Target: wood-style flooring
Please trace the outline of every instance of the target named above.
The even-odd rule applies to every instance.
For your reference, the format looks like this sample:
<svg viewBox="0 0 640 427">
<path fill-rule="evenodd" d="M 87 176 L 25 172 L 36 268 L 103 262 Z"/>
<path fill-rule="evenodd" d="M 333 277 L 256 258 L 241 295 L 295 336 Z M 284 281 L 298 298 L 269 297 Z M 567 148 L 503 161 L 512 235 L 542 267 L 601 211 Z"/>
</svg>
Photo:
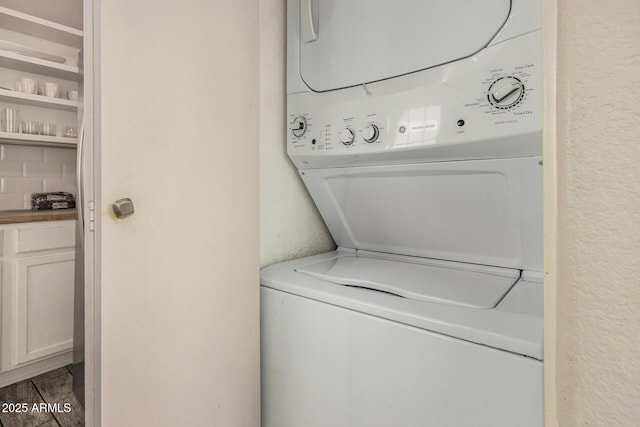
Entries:
<svg viewBox="0 0 640 427">
<path fill-rule="evenodd" d="M 84 427 L 84 411 L 72 391 L 72 377 L 71 370 L 67 368 L 60 368 L 29 379 L 13 384 L 0 389 L 0 427 Z"/>
</svg>

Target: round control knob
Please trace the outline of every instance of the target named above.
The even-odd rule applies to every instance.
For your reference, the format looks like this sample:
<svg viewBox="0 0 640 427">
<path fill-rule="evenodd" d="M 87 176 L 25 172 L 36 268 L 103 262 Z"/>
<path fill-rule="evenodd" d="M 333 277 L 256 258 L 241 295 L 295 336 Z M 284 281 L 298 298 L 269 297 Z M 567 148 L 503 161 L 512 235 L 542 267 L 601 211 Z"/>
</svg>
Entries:
<svg viewBox="0 0 640 427">
<path fill-rule="evenodd" d="M 352 145 L 355 139 L 355 134 L 353 130 L 349 128 L 346 128 L 341 131 L 340 132 L 338 136 L 339 137 L 339 141 L 345 145 Z"/>
<path fill-rule="evenodd" d="M 370 124 L 365 127 L 362 132 L 363 139 L 368 143 L 372 143 L 376 141 L 378 139 L 379 135 L 379 128 L 374 124 Z"/>
<path fill-rule="evenodd" d="M 300 137 L 304 135 L 307 129 L 307 122 L 304 116 L 297 116 L 292 123 L 292 125 L 291 130 L 294 136 L 299 138 Z"/>
<path fill-rule="evenodd" d="M 497 108 L 502 109 L 506 109 L 511 108 L 518 104 L 524 97 L 525 89 L 523 84 L 518 78 L 511 76 L 507 76 L 496 80 L 490 87 L 488 93 L 489 102 Z"/>
</svg>

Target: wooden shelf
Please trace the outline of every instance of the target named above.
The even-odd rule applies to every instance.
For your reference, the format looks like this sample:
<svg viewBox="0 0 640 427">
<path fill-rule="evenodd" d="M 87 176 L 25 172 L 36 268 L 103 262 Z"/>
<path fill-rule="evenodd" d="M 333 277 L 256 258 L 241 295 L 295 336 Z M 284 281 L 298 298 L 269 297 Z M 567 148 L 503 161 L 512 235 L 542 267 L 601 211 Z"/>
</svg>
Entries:
<svg viewBox="0 0 640 427">
<path fill-rule="evenodd" d="M 14 133 L 0 132 L 0 142 L 8 144 L 20 145 L 41 146 L 71 147 L 75 147 L 77 144 L 77 138 L 59 137 Z"/>
<path fill-rule="evenodd" d="M 0 67 L 8 68 L 27 72 L 37 74 L 59 78 L 76 82 L 79 78 L 79 69 L 78 67 L 61 64 L 32 57 L 22 55 L 4 50 L 0 50 Z"/>
<path fill-rule="evenodd" d="M 68 111 L 76 111 L 78 107 L 78 102 L 59 98 L 55 98 L 38 95 L 29 94 L 0 88 L 0 101 L 8 102 L 16 104 L 26 105 Z"/>
<path fill-rule="evenodd" d="M 83 42 L 83 31 L 30 15 L 10 9 L 10 8 L 0 6 L 0 28 L 5 28 L 13 31 L 73 47 L 78 48 L 82 48 Z"/>
</svg>

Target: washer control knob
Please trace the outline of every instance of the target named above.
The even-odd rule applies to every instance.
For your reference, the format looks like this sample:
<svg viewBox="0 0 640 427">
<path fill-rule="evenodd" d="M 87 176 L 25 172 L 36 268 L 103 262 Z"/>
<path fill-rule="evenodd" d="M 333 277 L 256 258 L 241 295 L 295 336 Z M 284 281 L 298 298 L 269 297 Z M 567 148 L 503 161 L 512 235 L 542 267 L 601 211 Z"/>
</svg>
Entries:
<svg viewBox="0 0 640 427">
<path fill-rule="evenodd" d="M 300 137 L 304 135 L 307 129 L 307 122 L 304 116 L 297 116 L 292 123 L 291 130 L 294 136 L 299 138 Z"/>
<path fill-rule="evenodd" d="M 524 86 L 518 78 L 511 76 L 507 76 L 499 79 L 494 82 L 489 89 L 488 97 L 491 104 L 500 109 L 507 109 L 515 106 L 522 100 L 525 90 Z"/>
<path fill-rule="evenodd" d="M 345 145 L 352 145 L 355 139 L 355 134 L 353 130 L 349 128 L 346 128 L 341 131 L 340 132 L 338 136 L 339 137 L 339 141 Z"/>
<path fill-rule="evenodd" d="M 367 143 L 372 143 L 376 141 L 379 137 L 379 128 L 374 124 L 370 124 L 365 127 L 362 132 L 363 138 Z"/>
</svg>

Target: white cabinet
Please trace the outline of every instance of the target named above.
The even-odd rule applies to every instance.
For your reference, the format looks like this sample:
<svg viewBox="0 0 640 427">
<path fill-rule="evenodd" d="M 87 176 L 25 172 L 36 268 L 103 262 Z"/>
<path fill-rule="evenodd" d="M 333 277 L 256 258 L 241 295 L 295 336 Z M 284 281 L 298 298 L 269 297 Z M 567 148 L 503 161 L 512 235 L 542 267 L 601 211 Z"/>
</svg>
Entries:
<svg viewBox="0 0 640 427">
<path fill-rule="evenodd" d="M 0 274 L 2 335 L 0 353 L 0 387 L 7 384 L 71 363 L 71 353 L 73 342 L 73 323 L 75 271 L 75 221 L 51 221 L 44 222 L 0 225 Z"/>
<path fill-rule="evenodd" d="M 72 90 L 77 90 L 80 77 L 80 70 L 78 66 L 78 57 L 83 41 L 83 32 L 79 30 L 0 6 L 0 108 L 14 108 L 20 111 L 20 121 L 26 120 L 44 123 L 52 123 L 56 125 L 56 136 L 35 135 L 24 133 L 0 132 L 0 142 L 25 145 L 75 146 L 77 138 L 63 136 L 64 126 L 76 126 L 78 102 L 67 99 L 66 92 Z M 61 97 L 49 97 L 37 94 L 30 94 L 14 90 L 14 83 L 23 78 L 36 79 L 42 86 L 46 82 L 59 84 Z M 58 58 L 58 63 L 50 58 Z"/>
<path fill-rule="evenodd" d="M 15 325 L 16 347 L 15 360 L 18 365 L 62 352 L 72 348 L 73 334 L 73 314 L 74 272 L 74 263 L 75 255 L 73 250 L 51 254 L 21 258 L 16 261 L 17 280 L 15 284 L 17 291 L 15 309 L 16 307 Z"/>
</svg>

